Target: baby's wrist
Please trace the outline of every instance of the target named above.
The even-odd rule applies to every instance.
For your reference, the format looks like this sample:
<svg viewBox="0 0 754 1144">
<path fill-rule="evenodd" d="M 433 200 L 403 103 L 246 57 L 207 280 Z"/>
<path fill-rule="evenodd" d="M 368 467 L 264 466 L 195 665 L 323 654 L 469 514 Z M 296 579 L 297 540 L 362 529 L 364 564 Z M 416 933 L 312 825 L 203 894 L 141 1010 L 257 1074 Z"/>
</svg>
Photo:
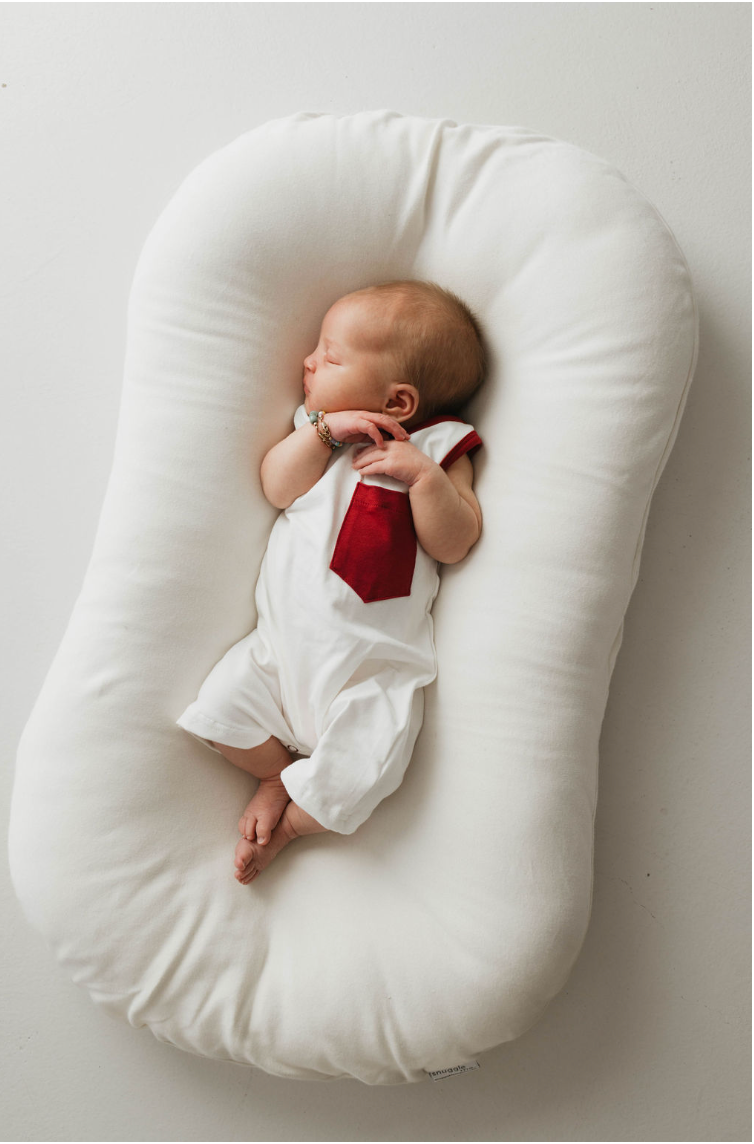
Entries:
<svg viewBox="0 0 754 1144">
<path fill-rule="evenodd" d="M 422 454 L 422 461 L 419 466 L 415 478 L 409 484 L 409 488 L 414 489 L 421 487 L 422 490 L 438 483 L 438 479 L 444 475 L 442 467 L 426 455 Z"/>
</svg>

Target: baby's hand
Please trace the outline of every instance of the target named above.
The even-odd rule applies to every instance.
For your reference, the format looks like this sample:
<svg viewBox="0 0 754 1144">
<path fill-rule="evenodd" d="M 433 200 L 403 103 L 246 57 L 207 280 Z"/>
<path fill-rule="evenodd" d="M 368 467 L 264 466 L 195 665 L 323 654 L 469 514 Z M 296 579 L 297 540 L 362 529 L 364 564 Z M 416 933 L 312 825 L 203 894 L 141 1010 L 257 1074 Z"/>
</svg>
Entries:
<svg viewBox="0 0 754 1144">
<path fill-rule="evenodd" d="M 384 443 L 381 448 L 372 445 L 357 451 L 352 466 L 362 474 L 385 474 L 411 486 L 431 468 L 438 467 L 434 461 L 410 442 L 394 440 Z"/>
<path fill-rule="evenodd" d="M 390 416 L 363 410 L 344 410 L 326 414 L 324 419 L 334 440 L 348 444 L 374 441 L 379 447 L 384 447 L 384 441 L 379 429 L 391 434 L 398 440 L 408 440 L 410 435 L 397 421 Z"/>
</svg>

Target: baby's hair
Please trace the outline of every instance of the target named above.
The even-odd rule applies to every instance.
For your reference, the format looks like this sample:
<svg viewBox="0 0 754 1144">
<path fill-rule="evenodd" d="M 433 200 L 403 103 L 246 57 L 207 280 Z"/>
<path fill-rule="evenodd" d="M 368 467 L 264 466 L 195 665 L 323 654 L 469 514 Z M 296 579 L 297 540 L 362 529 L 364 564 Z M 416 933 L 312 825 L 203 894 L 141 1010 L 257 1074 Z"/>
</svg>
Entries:
<svg viewBox="0 0 754 1144">
<path fill-rule="evenodd" d="M 440 412 L 456 414 L 482 384 L 486 377 L 488 360 L 479 320 L 466 303 L 456 294 L 432 281 L 405 279 L 371 285 L 354 293 L 395 299 L 396 304 L 388 333 L 389 342 L 400 380 L 416 387 L 421 402 L 413 420 L 425 420 Z"/>
</svg>

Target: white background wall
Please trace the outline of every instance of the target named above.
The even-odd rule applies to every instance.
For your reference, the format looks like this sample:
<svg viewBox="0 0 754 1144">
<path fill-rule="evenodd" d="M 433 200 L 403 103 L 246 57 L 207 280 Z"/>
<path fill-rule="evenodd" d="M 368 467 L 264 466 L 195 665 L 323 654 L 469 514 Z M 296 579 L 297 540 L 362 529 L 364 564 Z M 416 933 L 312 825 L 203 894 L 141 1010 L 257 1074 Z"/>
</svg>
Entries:
<svg viewBox="0 0 754 1144">
<path fill-rule="evenodd" d="M 369 108 L 482 124 L 518 125 L 569 141 L 612 162 L 651 200 L 672 228 L 691 266 L 701 310 L 700 360 L 674 450 L 654 498 L 638 585 L 630 605 L 602 733 L 593 912 L 588 936 L 571 978 L 539 1023 L 523 1037 L 482 1056 L 481 1071 L 435 1084 L 374 1089 L 355 1082 L 291 1082 L 181 1053 L 107 1017 L 59 970 L 25 920 L 2 870 L 4 933 L 0 965 L 3 1074 L 0 1123 L 4 1140 L 262 1140 L 729 1141 L 749 1139 L 749 711 L 750 5 L 742 3 L 41 4 L 0 6 L 0 137 L 3 244 L 0 266 L 2 304 L 3 634 L 2 796 L 8 806 L 18 739 L 64 631 L 88 562 L 112 458 L 125 342 L 126 301 L 140 245 L 177 185 L 206 155 L 267 119 L 303 110 L 349 113 Z"/>
</svg>

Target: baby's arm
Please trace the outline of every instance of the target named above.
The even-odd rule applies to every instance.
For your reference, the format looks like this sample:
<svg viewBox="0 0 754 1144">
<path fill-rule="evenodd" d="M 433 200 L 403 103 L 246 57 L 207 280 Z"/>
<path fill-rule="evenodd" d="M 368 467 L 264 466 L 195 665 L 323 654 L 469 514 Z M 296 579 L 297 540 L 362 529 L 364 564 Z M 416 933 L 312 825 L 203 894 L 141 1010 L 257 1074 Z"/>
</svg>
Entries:
<svg viewBox="0 0 754 1144">
<path fill-rule="evenodd" d="M 309 490 L 322 477 L 332 453 L 330 446 L 323 442 L 317 430 L 310 422 L 306 422 L 269 450 L 262 462 L 260 476 L 265 496 L 274 507 L 284 509 Z M 343 410 L 328 414 L 325 422 L 333 437 L 343 443 L 376 442 L 381 453 L 386 449 L 382 433 L 389 433 L 406 443 L 410 435 L 395 419 L 387 415 L 366 410 Z"/>
<path fill-rule="evenodd" d="M 441 563 L 456 563 L 463 559 L 481 534 L 482 520 L 481 509 L 472 490 L 473 466 L 467 454 L 462 455 L 446 470 L 410 442 L 393 440 L 382 450 L 371 447 L 360 451 L 351 463 L 363 475 L 383 473 L 407 484 L 414 526 L 418 540 L 429 555 Z"/>
<path fill-rule="evenodd" d="M 262 461 L 260 477 L 265 498 L 277 509 L 286 509 L 296 499 L 310 490 L 323 474 L 332 453 L 330 447 L 323 442 L 312 425 L 307 421 L 270 449 Z"/>
<path fill-rule="evenodd" d="M 409 489 L 409 494 L 415 530 L 420 543 L 430 556 L 443 563 L 453 564 L 463 559 L 480 536 L 482 524 L 481 510 L 472 489 L 473 465 L 465 453 L 446 470 L 436 463 L 429 464 Z"/>
</svg>

